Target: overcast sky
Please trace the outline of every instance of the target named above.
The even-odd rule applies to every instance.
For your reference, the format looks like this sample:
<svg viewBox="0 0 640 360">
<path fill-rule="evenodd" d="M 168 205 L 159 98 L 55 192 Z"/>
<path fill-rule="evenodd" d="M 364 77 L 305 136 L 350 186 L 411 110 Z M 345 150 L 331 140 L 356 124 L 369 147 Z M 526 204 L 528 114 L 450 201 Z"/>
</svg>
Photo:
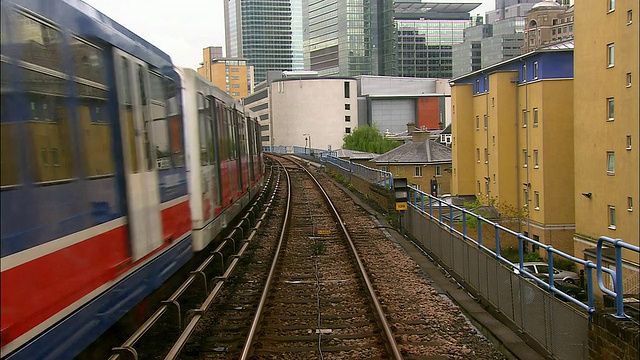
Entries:
<svg viewBox="0 0 640 360">
<path fill-rule="evenodd" d="M 156 46 L 170 55 L 176 65 L 193 68 L 197 68 L 202 59 L 202 49 L 209 46 L 222 46 L 224 51 L 224 5 L 224 0 L 83 0 L 87 3 Z M 495 0 L 464 1 L 460 0 L 443 0 L 442 2 L 477 2 L 483 4 L 472 12 L 472 15 L 482 14 L 494 8 Z"/>
</svg>

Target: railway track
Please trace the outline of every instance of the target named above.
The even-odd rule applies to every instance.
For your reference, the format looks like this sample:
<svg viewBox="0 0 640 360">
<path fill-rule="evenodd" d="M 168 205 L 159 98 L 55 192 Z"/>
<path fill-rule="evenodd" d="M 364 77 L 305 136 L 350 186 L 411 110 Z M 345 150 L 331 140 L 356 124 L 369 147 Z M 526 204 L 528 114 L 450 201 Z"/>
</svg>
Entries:
<svg viewBox="0 0 640 360">
<path fill-rule="evenodd" d="M 210 359 L 422 359 L 426 357 L 501 359 L 505 358 L 491 343 L 479 334 L 457 307 L 435 288 L 412 260 L 390 241 L 377 220 L 349 199 L 342 190 L 326 176 L 317 176 L 326 194 L 334 200 L 332 205 L 326 203 L 307 171 L 287 159 L 281 159 L 282 167 L 273 166 L 273 182 L 278 184 L 269 204 L 271 210 L 259 230 L 253 228 L 250 240 L 242 240 L 242 256 L 230 256 L 225 263 L 234 260 L 234 271 L 220 269 L 221 275 L 209 276 L 209 295 L 185 312 L 178 332 L 175 327 L 153 330 L 154 341 L 139 346 L 141 354 L 153 354 L 151 358 Z M 341 219 L 331 215 L 331 207 L 340 212 Z M 290 210 L 287 204 L 288 200 L 294 202 Z"/>
</svg>

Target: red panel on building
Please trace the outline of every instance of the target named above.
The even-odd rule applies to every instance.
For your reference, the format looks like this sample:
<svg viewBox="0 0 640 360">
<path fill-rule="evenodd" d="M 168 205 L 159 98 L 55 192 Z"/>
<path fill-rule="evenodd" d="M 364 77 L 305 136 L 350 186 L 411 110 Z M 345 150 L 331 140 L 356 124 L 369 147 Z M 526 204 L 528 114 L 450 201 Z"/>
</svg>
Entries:
<svg viewBox="0 0 640 360">
<path fill-rule="evenodd" d="M 421 130 L 424 126 L 428 130 L 439 130 L 439 115 L 440 111 L 439 106 L 439 97 L 426 97 L 424 98 L 417 98 L 417 128 Z"/>
</svg>

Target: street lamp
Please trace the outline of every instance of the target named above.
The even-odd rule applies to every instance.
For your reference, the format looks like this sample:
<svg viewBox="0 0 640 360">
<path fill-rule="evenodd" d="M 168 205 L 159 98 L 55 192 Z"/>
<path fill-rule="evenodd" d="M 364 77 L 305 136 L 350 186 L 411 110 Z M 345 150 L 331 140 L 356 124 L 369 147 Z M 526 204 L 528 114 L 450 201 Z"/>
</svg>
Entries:
<svg viewBox="0 0 640 360">
<path fill-rule="evenodd" d="M 308 143 L 309 151 L 311 155 L 313 154 L 312 150 L 311 139 L 311 135 L 307 133 L 303 133 L 303 136 L 305 136 L 305 145 L 308 138 Z M 305 150 L 305 155 L 306 153 L 306 148 Z"/>
</svg>

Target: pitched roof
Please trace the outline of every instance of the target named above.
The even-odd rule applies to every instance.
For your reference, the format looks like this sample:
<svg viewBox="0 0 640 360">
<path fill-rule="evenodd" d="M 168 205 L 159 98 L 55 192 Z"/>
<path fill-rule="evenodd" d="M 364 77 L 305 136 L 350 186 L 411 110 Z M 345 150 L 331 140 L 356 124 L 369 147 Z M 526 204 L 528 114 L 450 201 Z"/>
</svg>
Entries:
<svg viewBox="0 0 640 360">
<path fill-rule="evenodd" d="M 379 156 L 375 159 L 376 164 L 380 165 L 386 163 L 406 163 L 419 164 L 442 163 L 451 163 L 452 159 L 451 150 L 450 148 L 435 141 L 426 139 L 421 142 L 408 142 Z"/>
</svg>

